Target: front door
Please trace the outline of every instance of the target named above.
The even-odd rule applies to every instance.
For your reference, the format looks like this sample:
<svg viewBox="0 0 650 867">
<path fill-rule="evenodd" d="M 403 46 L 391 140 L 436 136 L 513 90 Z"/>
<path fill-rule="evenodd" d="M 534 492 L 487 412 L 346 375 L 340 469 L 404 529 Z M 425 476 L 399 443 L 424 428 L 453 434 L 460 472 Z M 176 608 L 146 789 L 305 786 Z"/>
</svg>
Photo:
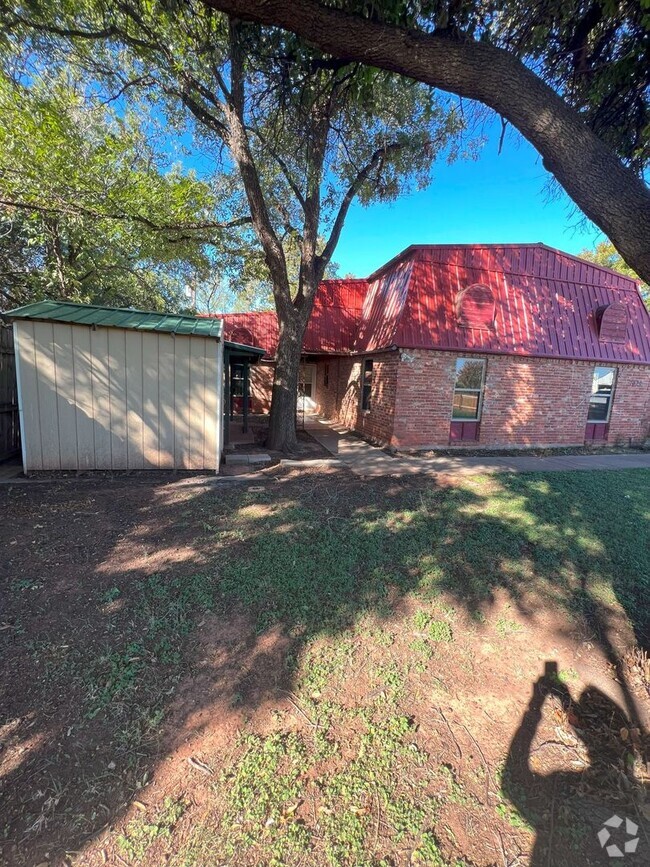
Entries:
<svg viewBox="0 0 650 867">
<path fill-rule="evenodd" d="M 315 399 L 316 393 L 316 364 L 301 364 L 299 372 L 298 397 L 298 407 L 300 411 L 312 411 L 316 409 L 316 403 Z"/>
</svg>

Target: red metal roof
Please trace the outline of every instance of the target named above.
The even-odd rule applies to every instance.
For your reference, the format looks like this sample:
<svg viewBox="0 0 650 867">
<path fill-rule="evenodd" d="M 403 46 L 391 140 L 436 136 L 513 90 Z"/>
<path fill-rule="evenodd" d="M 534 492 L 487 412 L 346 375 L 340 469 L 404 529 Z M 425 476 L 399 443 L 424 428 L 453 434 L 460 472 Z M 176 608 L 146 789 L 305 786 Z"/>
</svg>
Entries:
<svg viewBox="0 0 650 867">
<path fill-rule="evenodd" d="M 303 346 L 305 353 L 361 353 L 394 347 L 524 355 L 543 357 L 650 364 L 650 315 L 642 302 L 635 280 L 541 244 L 520 245 L 438 245 L 409 247 L 366 280 L 325 280 L 319 291 Z M 272 358 L 277 348 L 278 331 L 275 313 L 224 314 L 225 339 L 262 346 Z M 480 283 L 483 301 L 494 299 L 494 321 L 489 326 L 471 327 L 475 320 L 457 307 L 465 289 Z M 628 315 L 625 339 L 618 343 L 599 338 L 598 308 L 617 303 L 624 305 Z M 240 340 L 246 328 L 251 339 Z"/>
<path fill-rule="evenodd" d="M 338 280 L 325 280 L 320 285 L 303 344 L 303 350 L 307 353 L 345 353 L 350 351 L 354 343 L 360 319 L 363 302 L 368 286 L 367 280 L 345 278 Z M 252 312 L 248 313 L 218 314 L 224 320 L 224 334 L 226 339 L 258 346 L 266 350 L 265 358 L 274 358 L 278 340 L 278 324 L 275 312 Z M 240 341 L 239 336 L 249 338 Z"/>
<path fill-rule="evenodd" d="M 364 316 L 354 350 L 365 352 L 389 347 L 438 349 L 605 361 L 650 363 L 650 315 L 643 304 L 635 280 L 540 244 L 529 245 L 441 246 L 411 247 L 373 276 L 364 308 Z M 481 284 L 492 289 L 495 301 L 495 321 L 490 329 L 465 327 L 457 315 L 456 300 L 462 291 L 473 284 Z M 628 310 L 627 339 L 623 344 L 599 340 L 596 312 L 600 306 L 622 302 Z"/>
</svg>

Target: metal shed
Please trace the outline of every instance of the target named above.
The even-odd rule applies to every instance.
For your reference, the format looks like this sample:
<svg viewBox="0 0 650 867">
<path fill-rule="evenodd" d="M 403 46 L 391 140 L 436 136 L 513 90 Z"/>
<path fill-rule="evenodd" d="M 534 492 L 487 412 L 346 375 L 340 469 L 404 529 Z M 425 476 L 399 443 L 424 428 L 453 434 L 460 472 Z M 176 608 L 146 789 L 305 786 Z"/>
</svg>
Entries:
<svg viewBox="0 0 650 867">
<path fill-rule="evenodd" d="M 221 320 L 59 302 L 43 301 L 10 312 L 14 329 L 24 472 L 41 470 L 218 469 L 223 443 L 223 347 Z"/>
</svg>

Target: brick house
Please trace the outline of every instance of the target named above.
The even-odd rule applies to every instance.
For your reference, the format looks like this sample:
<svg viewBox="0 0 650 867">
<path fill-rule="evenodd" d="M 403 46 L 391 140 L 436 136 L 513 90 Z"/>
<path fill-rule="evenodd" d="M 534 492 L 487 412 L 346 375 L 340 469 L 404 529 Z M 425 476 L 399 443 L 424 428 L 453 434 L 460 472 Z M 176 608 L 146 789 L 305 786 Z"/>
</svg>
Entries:
<svg viewBox="0 0 650 867">
<path fill-rule="evenodd" d="M 304 342 L 300 389 L 308 406 L 373 441 L 400 449 L 458 446 L 505 447 L 555 446 L 641 441 L 650 435 L 650 317 L 634 280 L 539 243 L 522 245 L 411 246 L 364 280 L 327 280 L 321 286 Z M 226 339 L 265 348 L 264 361 L 251 371 L 252 411 L 265 412 L 269 408 L 278 329 L 275 313 L 223 314 Z"/>
</svg>

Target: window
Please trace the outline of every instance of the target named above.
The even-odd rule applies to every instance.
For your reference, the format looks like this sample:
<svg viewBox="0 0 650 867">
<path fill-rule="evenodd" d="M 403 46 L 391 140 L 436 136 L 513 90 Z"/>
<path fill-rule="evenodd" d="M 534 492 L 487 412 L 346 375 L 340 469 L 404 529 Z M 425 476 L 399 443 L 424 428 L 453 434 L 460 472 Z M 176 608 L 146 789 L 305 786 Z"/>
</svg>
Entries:
<svg viewBox="0 0 650 867">
<path fill-rule="evenodd" d="M 361 407 L 362 411 L 370 411 L 371 407 L 371 400 L 373 373 L 373 361 L 370 359 L 365 359 L 362 366 L 361 399 Z"/>
<path fill-rule="evenodd" d="M 589 403 L 588 418 L 588 422 L 597 423 L 607 423 L 609 419 L 616 372 L 615 368 L 603 367 L 596 367 L 594 371 L 591 395 Z"/>
<path fill-rule="evenodd" d="M 233 364 L 231 367 L 231 384 L 230 389 L 232 397 L 243 397 L 244 391 L 244 366 L 241 364 Z"/>
<path fill-rule="evenodd" d="M 485 363 L 484 359 L 474 359 L 462 358 L 456 360 L 456 375 L 453 402 L 452 420 L 478 420 L 481 412 L 483 385 L 484 381 Z"/>
</svg>

